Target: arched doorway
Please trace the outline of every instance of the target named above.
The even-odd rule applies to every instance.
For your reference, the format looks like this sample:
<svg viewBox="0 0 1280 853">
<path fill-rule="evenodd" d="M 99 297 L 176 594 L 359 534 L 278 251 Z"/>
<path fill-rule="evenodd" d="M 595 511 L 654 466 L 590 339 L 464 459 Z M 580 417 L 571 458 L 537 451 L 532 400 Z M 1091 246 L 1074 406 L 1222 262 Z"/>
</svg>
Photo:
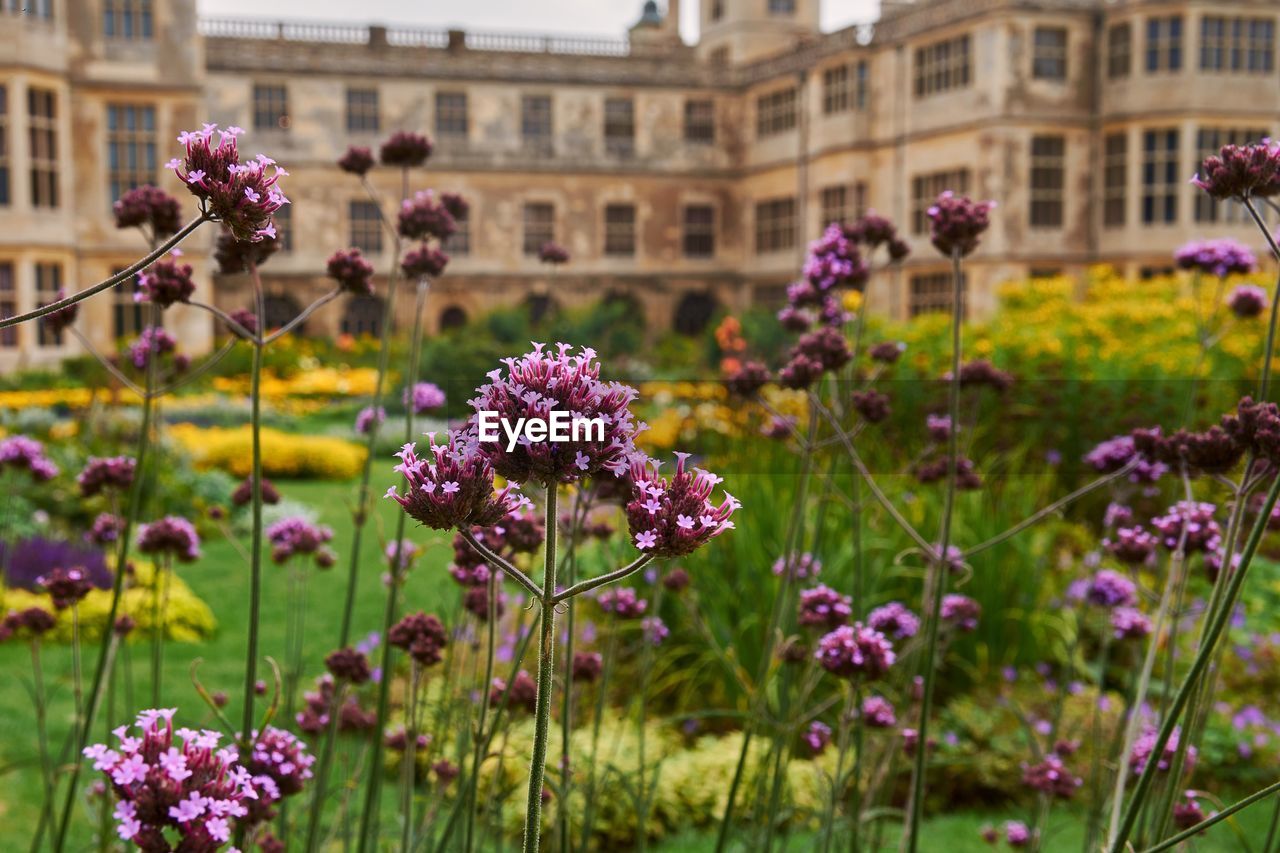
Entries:
<svg viewBox="0 0 1280 853">
<path fill-rule="evenodd" d="M 674 329 L 677 333 L 689 336 L 695 336 L 703 333 L 710 324 L 719 307 L 714 297 L 707 292 L 690 292 L 683 296 L 677 306 L 673 322 Z"/>
<path fill-rule="evenodd" d="M 440 314 L 439 323 L 439 327 L 441 331 L 445 331 L 460 328 L 466 325 L 468 318 L 466 311 L 460 307 L 455 305 L 446 307 Z"/>
</svg>

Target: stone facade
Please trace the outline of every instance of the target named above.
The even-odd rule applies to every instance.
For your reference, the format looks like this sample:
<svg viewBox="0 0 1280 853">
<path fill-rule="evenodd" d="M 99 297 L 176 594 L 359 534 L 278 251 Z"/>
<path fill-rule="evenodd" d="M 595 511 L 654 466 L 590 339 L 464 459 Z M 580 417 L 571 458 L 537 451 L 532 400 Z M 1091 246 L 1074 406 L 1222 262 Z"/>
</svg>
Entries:
<svg viewBox="0 0 1280 853">
<path fill-rule="evenodd" d="M 1274 133 L 1280 114 L 1276 43 L 1280 12 L 1272 0 L 888 0 L 877 25 L 818 32 L 818 0 L 701 0 L 699 44 L 686 46 L 675 33 L 676 0 L 665 17 L 649 2 L 626 40 L 506 35 L 373 26 L 195 19 L 191 0 L 74 0 L 71 16 L 0 16 L 0 86 L 8 91 L 3 126 L 10 199 L 0 205 L 0 277 L 11 266 L 17 311 L 36 304 L 36 262 L 57 262 L 75 290 L 137 254 L 137 239 L 110 229 L 106 123 L 113 104 L 152 106 L 159 164 L 176 151 L 176 130 L 205 120 L 245 127 L 244 147 L 265 151 L 290 168 L 288 246 L 262 269 L 273 313 L 280 318 L 329 289 L 321 271 L 331 251 L 373 238 L 360 226 L 362 187 L 332 164 L 348 144 L 373 144 L 399 128 L 432 134 L 437 152 L 413 184 L 464 193 L 472 205 L 465 242 L 454 241 L 450 269 L 431 291 L 427 325 L 433 330 L 503 304 L 576 305 L 607 296 L 632 300 L 653 333 L 697 330 L 715 309 L 775 303 L 825 221 L 873 208 L 897 221 L 915 251 L 901 270 L 876 274 L 867 293 L 873 309 L 900 317 L 947 308 L 946 265 L 929 246 L 921 223 L 924 204 L 947 187 L 999 202 L 991 231 L 968 268 L 968 307 L 975 315 L 988 312 L 999 282 L 1111 262 L 1132 275 L 1169 268 L 1172 251 L 1194 237 L 1231 236 L 1257 242 L 1239 209 L 1202 200 L 1187 182 L 1207 148 Z M 35 86 L 57 93 L 57 161 L 66 197 L 52 210 L 30 205 L 27 90 Z M 371 306 L 342 301 L 307 320 L 308 334 L 369 330 Z M 33 329 L 22 329 L 11 347 L 0 342 L 0 367 L 57 358 L 77 345 L 39 346 Z M 153 15 L 150 38 L 106 37 L 105 16 L 126 8 Z M 526 251 L 530 240 L 548 233 L 570 249 L 574 261 L 553 272 Z M 81 330 L 107 347 L 115 331 L 109 299 L 87 304 Z M 247 282 L 219 277 L 213 298 L 226 309 L 247 305 Z M 174 315 L 192 350 L 209 346 L 210 326 L 192 313 Z M 374 173 L 387 208 L 400 196 L 398 175 Z M 379 270 L 390 267 L 389 253 L 370 248 Z M 192 250 L 199 261 L 209 237 Z"/>
</svg>

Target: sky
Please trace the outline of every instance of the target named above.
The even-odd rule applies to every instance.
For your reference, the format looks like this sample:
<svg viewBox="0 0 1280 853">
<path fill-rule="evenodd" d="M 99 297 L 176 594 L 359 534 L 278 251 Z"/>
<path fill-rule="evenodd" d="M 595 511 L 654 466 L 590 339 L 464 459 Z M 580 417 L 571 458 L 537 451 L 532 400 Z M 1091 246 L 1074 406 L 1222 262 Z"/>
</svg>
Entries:
<svg viewBox="0 0 1280 853">
<path fill-rule="evenodd" d="M 644 0 L 465 0 L 417 0 L 411 3 L 402 0 L 295 0 L 197 0 L 200 13 L 205 16 L 253 17 L 277 20 L 309 20 L 360 23 L 403 24 L 443 27 L 455 26 L 464 29 L 620 36 L 639 16 Z M 874 19 L 880 0 L 821 0 L 823 30 L 831 30 Z M 698 0 L 684 0 L 682 10 L 682 34 L 687 42 L 696 38 Z"/>
</svg>

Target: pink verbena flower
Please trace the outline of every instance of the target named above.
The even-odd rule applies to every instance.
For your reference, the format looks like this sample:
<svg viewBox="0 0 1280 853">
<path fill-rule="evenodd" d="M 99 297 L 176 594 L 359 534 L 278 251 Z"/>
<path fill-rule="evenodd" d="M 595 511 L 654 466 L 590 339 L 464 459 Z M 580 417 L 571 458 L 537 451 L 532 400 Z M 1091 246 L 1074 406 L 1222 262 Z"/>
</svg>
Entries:
<svg viewBox="0 0 1280 853">
<path fill-rule="evenodd" d="M 1234 288 L 1228 299 L 1228 306 L 1235 315 L 1242 319 L 1248 319 L 1261 315 L 1268 305 L 1268 295 L 1263 288 L 1253 285 L 1240 285 Z"/>
<path fill-rule="evenodd" d="M 183 562 L 192 562 L 200 557 L 200 540 L 195 528 L 186 518 L 170 515 L 151 523 L 140 526 L 137 538 L 137 545 L 140 552 L 148 554 L 167 554 Z"/>
<path fill-rule="evenodd" d="M 356 433 L 366 435 L 372 432 L 375 427 L 385 422 L 386 416 L 385 408 L 369 406 L 362 409 L 358 414 L 355 421 L 354 428 Z"/>
<path fill-rule="evenodd" d="M 1167 549 L 1174 550 L 1182 547 L 1185 554 L 1198 551 L 1213 552 L 1217 551 L 1221 542 L 1221 528 L 1214 519 L 1216 505 L 1206 502 L 1180 501 L 1169 509 L 1168 515 L 1153 518 L 1150 525 L 1160 534 L 1162 543 Z"/>
<path fill-rule="evenodd" d="M 401 263 L 401 270 L 408 279 L 426 278 L 436 278 L 443 274 L 450 260 L 449 255 L 438 249 L 424 246 L 405 253 Z"/>
<path fill-rule="evenodd" d="M 711 539 L 734 527 L 730 517 L 740 505 L 739 501 L 727 492 L 718 508 L 710 501 L 714 487 L 722 482 L 722 478 L 701 469 L 686 470 L 687 453 L 676 453 L 677 463 L 674 476 L 669 480 L 658 475 L 659 463 L 649 459 L 634 461 L 631 467 L 631 477 L 634 484 L 633 498 L 625 507 L 633 543 L 640 550 L 658 557 L 679 557 L 691 553 Z"/>
<path fill-rule="evenodd" d="M 138 338 L 133 341 L 129 347 L 130 360 L 134 367 L 139 370 L 146 369 L 152 357 L 159 357 L 175 354 L 177 346 L 177 340 L 162 327 L 151 326 L 142 330 Z"/>
<path fill-rule="evenodd" d="M 1142 774 L 1154 751 L 1159 736 L 1155 727 L 1147 727 L 1135 742 L 1129 757 L 1131 771 L 1136 774 Z M 1160 772 L 1168 772 L 1178 752 L 1181 733 L 1180 727 L 1175 726 L 1164 747 L 1163 753 L 1157 760 L 1156 770 Z M 1194 766 L 1198 753 L 1196 747 L 1188 745 L 1182 773 L 1188 773 Z"/>
<path fill-rule="evenodd" d="M 406 131 L 396 131 L 380 148 L 380 159 L 383 165 L 407 168 L 420 166 L 428 159 L 434 149 L 430 137 Z"/>
<path fill-rule="evenodd" d="M 481 413 L 495 413 L 500 423 L 516 424 L 524 417 L 550 422 L 552 412 L 565 412 L 572 419 L 584 419 L 577 437 L 570 430 L 569 441 L 530 441 L 523 435 L 511 450 L 500 429 L 498 441 L 484 441 L 480 446 L 500 475 L 519 484 L 532 480 L 541 484 L 568 483 L 606 471 L 616 476 L 624 475 L 635 452 L 634 439 L 643 427 L 636 422 L 628 407 L 636 398 L 636 390 L 618 382 L 602 382 L 594 349 L 584 348 L 575 356 L 570 345 L 561 343 L 551 352 L 536 343 L 534 351 L 519 357 L 505 359 L 506 370 L 494 370 L 488 374 L 489 382 L 477 389 L 476 396 L 468 402 L 476 413 L 469 424 L 469 431 L 475 435 Z"/>
<path fill-rule="evenodd" d="M 340 169 L 351 174 L 362 176 L 372 169 L 376 161 L 369 147 L 350 146 L 337 162 Z"/>
<path fill-rule="evenodd" d="M 962 631 L 969 632 L 976 629 L 981 612 L 981 605 L 973 599 L 966 596 L 955 594 L 948 594 L 942 599 L 940 614 L 943 622 L 948 623 Z"/>
<path fill-rule="evenodd" d="M 274 818 L 273 806 L 283 799 L 300 793 L 313 775 L 312 770 L 316 757 L 308 752 L 306 744 L 291 732 L 271 726 L 260 732 L 254 730 L 248 759 L 241 758 L 241 763 L 251 775 L 253 783 L 259 794 L 259 799 L 248 803 L 250 823 L 258 823 Z"/>
<path fill-rule="evenodd" d="M 451 432 L 445 444 L 436 444 L 433 433 L 429 435 L 430 459 L 417 457 L 415 443 L 406 444 L 397 455 L 402 461 L 392 469 L 405 476 L 407 492 L 401 496 L 393 485 L 385 495 L 397 501 L 411 517 L 434 529 L 477 526 L 486 527 L 495 524 L 518 505 L 520 497 L 510 484 L 497 493 L 494 489 L 494 468 L 475 440 L 465 433 Z"/>
<path fill-rule="evenodd" d="M 418 382 L 410 389 L 406 389 L 403 395 L 403 402 L 406 407 L 411 409 L 416 416 L 430 413 L 444 406 L 446 402 L 446 395 L 436 384 L 428 382 Z"/>
<path fill-rule="evenodd" d="M 117 541 L 123 526 L 123 520 L 111 513 L 101 513 L 96 517 L 86 538 L 98 545 L 103 546 Z"/>
<path fill-rule="evenodd" d="M 1024 822 L 1016 821 L 1008 821 L 1005 825 L 1005 834 L 1007 843 L 1011 846 L 1017 848 L 1026 846 L 1030 843 L 1032 836 L 1031 831 Z"/>
<path fill-rule="evenodd" d="M 272 558 L 277 563 L 283 563 L 295 556 L 318 556 L 326 550 L 325 544 L 333 538 L 333 530 L 327 526 L 311 524 L 307 519 L 298 516 L 291 516 L 279 520 L 268 527 L 266 531 L 267 538 L 272 547 Z"/>
<path fill-rule="evenodd" d="M 860 676 L 873 680 L 884 676 L 897 659 L 891 643 L 882 633 L 858 622 L 853 625 L 842 625 L 820 639 L 815 657 L 823 668 L 837 676 L 851 678 Z"/>
<path fill-rule="evenodd" d="M 93 585 L 85 573 L 80 568 L 55 568 L 48 573 L 37 578 L 37 583 L 50 597 L 56 609 L 63 610 L 79 602 L 93 589 Z"/>
<path fill-rule="evenodd" d="M 1113 537 L 1104 538 L 1101 545 L 1119 561 L 1132 565 L 1144 565 L 1151 560 L 1159 543 L 1158 538 L 1139 526 L 1117 528 Z"/>
<path fill-rule="evenodd" d="M 422 553 L 422 549 L 415 543 L 407 539 L 389 542 L 384 548 L 384 556 L 390 566 L 401 572 L 406 571 Z M 394 565 L 398 558 L 399 567 Z"/>
<path fill-rule="evenodd" d="M 1029 788 L 1062 799 L 1071 798 L 1083 782 L 1082 778 L 1070 772 L 1057 754 L 1049 753 L 1038 763 L 1023 766 L 1023 784 Z"/>
<path fill-rule="evenodd" d="M 29 471 L 33 478 L 38 482 L 49 481 L 60 473 L 60 468 L 46 456 L 42 442 L 20 435 L 0 439 L 0 466 Z"/>
<path fill-rule="evenodd" d="M 899 602 L 893 601 L 874 609 L 868 615 L 868 624 L 873 628 L 896 640 L 906 639 L 912 637 L 918 632 L 920 625 L 919 618 L 908 608 Z"/>
<path fill-rule="evenodd" d="M 828 225 L 822 236 L 809 245 L 807 257 L 802 270 L 805 277 L 818 291 L 823 292 L 845 286 L 860 288 L 865 285 L 869 274 L 869 269 L 863 260 L 857 246 L 845 233 L 843 228 L 836 222 Z"/>
<path fill-rule="evenodd" d="M 327 275 L 338 283 L 340 290 L 357 295 L 368 295 L 373 293 L 372 277 L 374 273 L 374 267 L 363 258 L 359 249 L 355 248 L 347 250 L 338 250 L 327 260 L 326 271 Z"/>
<path fill-rule="evenodd" d="M 393 646 L 407 651 L 420 666 L 428 667 L 439 663 L 443 658 L 442 651 L 448 644 L 447 631 L 438 617 L 420 611 L 405 616 L 388 631 L 388 642 Z"/>
<path fill-rule="evenodd" d="M 279 178 L 288 174 L 271 159 L 261 154 L 247 163 L 241 163 L 236 138 L 243 131 L 235 126 L 220 132 L 215 124 L 206 124 L 201 130 L 184 132 L 177 138 L 186 148 L 185 160 L 172 159 L 167 165 L 198 199 L 212 216 L 229 228 L 236 240 L 253 243 L 267 236 L 274 238 L 276 234 L 271 216 L 289 201 L 277 186 Z"/>
<path fill-rule="evenodd" d="M 846 623 L 852 615 L 851 598 L 841 594 L 825 585 L 819 584 L 816 588 L 801 591 L 798 606 L 798 623 L 803 626 L 830 630 Z"/>
<path fill-rule="evenodd" d="M 659 646 L 666 640 L 670 633 L 669 629 L 661 618 L 657 616 L 652 616 L 642 620 L 641 625 L 645 641 L 652 646 Z"/>
<path fill-rule="evenodd" d="M 90 457 L 81 472 L 76 478 L 83 497 L 91 497 L 107 489 L 125 490 L 133 483 L 136 469 L 136 460 L 125 455 L 107 458 Z"/>
<path fill-rule="evenodd" d="M 165 309 L 179 302 L 187 303 L 197 288 L 192 278 L 194 268 L 188 264 L 182 264 L 175 260 L 165 260 L 157 262 L 137 276 L 138 289 L 134 296 L 136 302 L 151 302 Z M 175 254 L 180 256 L 176 249 Z"/>
<path fill-rule="evenodd" d="M 970 254 L 977 248 L 980 237 L 990 225 L 990 212 L 996 205 L 991 201 L 978 202 L 945 190 L 926 211 L 931 224 L 931 242 L 943 255 L 950 256 L 957 254 L 964 256 Z"/>
<path fill-rule="evenodd" d="M 1114 571 L 1104 569 L 1097 572 L 1089 582 L 1085 596 L 1090 603 L 1109 608 L 1133 605 L 1137 599 L 1136 585 L 1128 578 Z"/>
<path fill-rule="evenodd" d="M 773 563 L 772 570 L 773 574 L 780 576 L 787 574 L 794 580 L 803 580 L 818 576 L 822 570 L 822 562 L 809 552 L 780 557 Z"/>
<path fill-rule="evenodd" d="M 866 698 L 863 702 L 861 711 L 864 722 L 869 728 L 890 728 L 896 724 L 896 716 L 894 707 L 890 701 L 879 695 L 873 695 Z"/>
<path fill-rule="evenodd" d="M 249 805 L 260 797 L 249 770 L 238 763 L 235 748 L 218 746 L 221 736 L 217 731 L 178 729 L 176 742 L 172 721 L 176 708 L 140 711 L 136 724 L 142 736 L 130 736 L 128 726 L 120 726 L 114 733 L 120 742 L 115 749 L 99 743 L 85 748 L 83 753 L 106 777 L 118 804 L 114 813 L 119 837 L 147 853 L 178 849 L 195 853 L 211 853 L 229 843 L 235 821 L 249 817 Z"/>
<path fill-rule="evenodd" d="M 553 241 L 549 241 L 541 245 L 538 252 L 539 260 L 543 263 L 555 266 L 562 265 L 568 263 L 570 259 L 570 254 L 566 248 L 559 244 Z"/>
<path fill-rule="evenodd" d="M 401 237 L 410 240 L 427 240 L 433 238 L 439 241 L 445 240 L 456 231 L 457 226 L 453 217 L 431 190 L 417 192 L 412 198 L 402 201 L 397 220 L 397 230 Z"/>
<path fill-rule="evenodd" d="M 815 757 L 823 753 L 832 740 L 832 729 L 820 721 L 813 721 L 802 738 L 809 752 L 810 756 Z"/>
<path fill-rule="evenodd" d="M 620 619 L 635 619 L 641 617 L 647 610 L 648 602 L 644 599 L 639 597 L 634 588 L 626 587 L 613 587 L 604 590 L 597 596 L 597 602 L 602 610 Z"/>
<path fill-rule="evenodd" d="M 1149 636 L 1153 628 L 1152 622 L 1148 617 L 1133 607 L 1122 606 L 1111 610 L 1111 622 L 1114 633 L 1115 639 L 1141 639 Z"/>
<path fill-rule="evenodd" d="M 1200 272 L 1223 278 L 1231 274 L 1247 274 L 1255 270 L 1257 266 L 1256 258 L 1250 249 L 1237 241 L 1227 238 L 1219 239 L 1191 241 L 1176 250 L 1174 257 L 1179 268 Z"/>
<path fill-rule="evenodd" d="M 162 239 L 177 233 L 182 228 L 181 208 L 178 200 L 159 188 L 151 185 L 143 185 L 126 191 L 113 205 L 116 227 L 122 229 L 133 227 L 149 228 L 153 237 Z"/>
<path fill-rule="evenodd" d="M 1192 184 L 1202 189 L 1215 199 L 1240 198 L 1251 196 L 1270 196 L 1280 193 L 1280 143 L 1265 138 L 1258 142 L 1245 145 L 1228 144 L 1222 147 L 1218 154 L 1205 158 L 1198 172 L 1191 180 Z"/>
<path fill-rule="evenodd" d="M 752 397 L 769 383 L 772 377 L 767 367 L 762 363 L 755 361 L 745 361 L 733 371 L 725 375 L 724 380 L 726 387 L 732 395 L 744 397 Z"/>
</svg>

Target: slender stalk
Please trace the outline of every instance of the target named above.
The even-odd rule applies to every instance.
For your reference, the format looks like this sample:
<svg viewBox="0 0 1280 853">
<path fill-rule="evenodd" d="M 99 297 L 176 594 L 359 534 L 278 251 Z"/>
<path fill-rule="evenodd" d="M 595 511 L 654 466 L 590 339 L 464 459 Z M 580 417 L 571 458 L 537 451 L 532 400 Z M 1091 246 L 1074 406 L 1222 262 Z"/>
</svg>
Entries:
<svg viewBox="0 0 1280 853">
<path fill-rule="evenodd" d="M 414 846 L 414 797 L 417 777 L 416 758 L 417 724 L 416 718 L 421 676 L 421 671 L 416 660 L 411 658 L 410 689 L 406 712 L 405 735 L 405 746 L 401 756 L 402 765 L 401 770 L 402 798 L 401 805 L 404 821 L 402 826 L 401 845 L 401 853 L 411 853 Z"/>
<path fill-rule="evenodd" d="M 349 643 L 364 529 L 369 515 L 371 474 L 380 428 L 379 420 L 374 418 L 369 429 L 366 444 L 366 454 L 353 521 L 353 536 L 339 641 L 339 647 L 346 647 Z M 393 232 L 393 251 L 379 340 L 379 353 L 372 405 L 375 411 L 381 404 L 389 362 L 391 334 L 394 316 L 394 308 L 399 279 L 399 265 L 401 242 L 398 234 Z M 408 168 L 402 170 L 402 198 L 407 196 Z M 376 196 L 366 181 L 365 186 L 376 200 Z M 379 217 L 383 216 L 379 205 Z"/>
<path fill-rule="evenodd" d="M 956 492 L 960 396 L 960 367 L 962 350 L 963 288 L 961 257 L 957 249 L 952 252 L 953 279 L 952 368 L 949 396 L 950 429 L 948 439 L 948 472 L 939 545 L 936 550 L 933 573 L 935 577 L 932 585 L 924 650 L 923 675 L 924 681 L 912 778 L 909 814 L 904 848 L 909 853 L 916 853 L 919 845 L 919 831 L 923 816 L 929 720 L 932 708 L 936 671 L 935 658 L 942 600 L 945 591 L 948 568 L 947 556 L 952 534 L 952 521 Z"/>
<path fill-rule="evenodd" d="M 631 563 L 621 568 L 589 580 L 580 582 L 552 596 L 551 600 L 553 604 L 558 604 L 569 600 L 581 594 L 597 588 L 623 579 L 638 572 L 655 559 L 651 554 L 643 554 Z"/>
<path fill-rule="evenodd" d="M 165 628 L 162 598 L 162 587 L 167 568 L 164 557 L 157 557 L 152 567 L 151 600 L 151 707 L 157 708 L 161 707 L 161 693 L 164 633 Z"/>
<path fill-rule="evenodd" d="M 254 342 L 250 379 L 251 473 L 251 513 L 249 619 L 240 739 L 242 751 L 247 754 L 254 729 L 254 708 L 261 609 L 263 521 L 261 422 L 261 379 L 265 348 L 261 342 Z M 256 264 L 250 260 L 248 266 L 254 288 L 256 321 L 260 330 L 265 322 L 265 298 L 260 274 Z M 242 830 L 236 834 L 242 841 Z"/>
<path fill-rule="evenodd" d="M 401 554 L 407 520 L 407 514 L 398 512 L 390 573 L 392 581 L 388 590 L 382 629 L 383 638 L 381 668 L 384 675 L 378 688 L 377 731 L 382 731 L 388 718 L 390 685 L 392 672 L 391 645 L 386 641 L 397 614 L 399 591 L 403 577 Z M 422 316 L 429 288 L 429 281 L 424 278 L 419 281 L 416 295 L 410 356 L 405 375 L 410 395 L 417 378 L 419 357 L 422 338 Z M 367 849 L 371 833 L 376 834 L 376 821 L 379 810 L 382 774 L 374 771 L 368 778 L 358 846 L 361 853 Z M 383 739 L 375 738 L 371 748 L 371 766 L 380 768 L 382 761 Z M 406 411 L 405 442 L 411 441 L 414 427 L 414 414 L 411 402 Z M 354 586 L 349 587 L 344 619 L 349 618 L 354 600 Z M 371 442 L 368 455 L 371 460 L 374 446 Z M 377 419 L 371 428 L 371 437 L 376 430 Z M 363 489 L 368 490 L 368 480 L 366 476 Z M 353 584 L 355 580 L 354 573 L 348 580 Z"/>
<path fill-rule="evenodd" d="M 146 373 L 146 393 L 142 400 L 142 414 L 136 455 L 135 478 L 130 490 L 129 504 L 118 540 L 118 549 L 110 603 L 99 645 L 98 657 L 89 694 L 89 701 L 78 729 L 73 734 L 72 745 L 76 759 L 71 764 L 68 783 L 54 837 L 54 851 L 59 853 L 63 850 L 77 790 L 82 763 L 77 759 L 88 744 L 94 722 L 112 672 L 114 661 L 115 625 L 122 599 L 130 546 L 133 539 L 133 528 L 141 514 L 147 483 L 145 473 L 150 462 L 155 402 L 152 393 L 156 383 L 157 359 L 150 358 Z M 45 828 L 44 816 L 35 836 L 41 837 Z M 158 316 L 158 308 L 152 306 L 153 316 Z"/>
<path fill-rule="evenodd" d="M 1280 477 L 1273 482 L 1241 554 L 1240 566 L 1232 571 L 1228 564 L 1222 570 L 1231 575 L 1221 606 L 1207 624 L 1196 655 L 1174 698 L 1164 719 L 1151 752 L 1155 756 L 1162 754 L 1197 682 L 1213 654 L 1226 627 L 1271 514 L 1280 495 Z M 1124 848 L 1153 780 L 1158 761 L 1150 760 L 1139 777 L 1119 828 L 1110 846 L 1111 853 L 1120 853 Z"/>
<path fill-rule="evenodd" d="M 43 785 L 42 810 L 48 814 L 52 811 L 54 800 L 54 772 L 47 738 L 47 700 L 41 663 L 39 638 L 33 638 L 30 645 L 30 652 L 34 682 L 33 692 L 35 709 L 37 742 Z M 32 851 L 38 849 L 40 840 L 38 835 L 33 842 Z M 52 820 L 51 814 L 45 821 Z"/>
<path fill-rule="evenodd" d="M 1280 792 L 1280 780 L 1267 787 L 1258 791 L 1192 826 L 1152 847 L 1146 849 L 1143 853 L 1157 853 L 1174 847 L 1180 843 L 1192 838 L 1218 823 L 1232 816 L 1238 812 L 1268 797 Z"/>
<path fill-rule="evenodd" d="M 561 853 L 569 853 L 571 845 L 569 815 L 569 797 L 572 783 L 571 752 L 570 744 L 574 701 L 573 664 L 575 637 L 575 611 L 573 599 L 569 599 L 565 604 L 566 612 L 566 636 L 564 656 L 564 695 L 561 711 L 561 725 L 560 794 L 558 811 L 559 845 Z M 579 488 L 575 498 L 571 519 L 569 548 L 566 577 L 567 585 L 571 587 L 576 581 L 576 555 L 581 527 L 589 501 L 585 498 L 585 489 Z"/>
<path fill-rule="evenodd" d="M 553 482 L 546 487 L 546 530 L 543 589 L 539 602 L 541 610 L 539 622 L 539 658 L 534 739 L 529 778 L 526 816 L 523 844 L 524 853 L 536 853 L 540 848 L 542 795 L 554 683 L 554 645 L 556 578 L 557 570 L 556 548 L 558 532 L 557 485 Z"/>
<path fill-rule="evenodd" d="M 460 529 L 459 532 L 472 548 L 485 558 L 490 567 L 498 569 L 515 580 L 536 599 L 542 595 L 542 591 L 535 582 L 510 562 L 494 552 L 476 538 L 470 530 Z"/>
<path fill-rule="evenodd" d="M 485 740 L 484 736 L 488 709 L 490 684 L 492 683 L 496 641 L 497 603 L 497 574 L 491 570 L 487 583 L 487 639 L 484 677 L 480 688 L 481 698 L 478 722 L 472 760 L 472 768 L 468 796 L 468 816 L 465 831 L 465 852 L 470 853 L 474 848 L 474 828 L 477 816 L 479 769 L 484 758 Z"/>
<path fill-rule="evenodd" d="M 103 281 L 63 299 L 55 301 L 20 315 L 0 319 L 0 330 L 45 316 L 80 302 L 98 293 L 130 280 L 139 272 L 145 269 L 165 255 L 205 222 L 212 219 L 206 212 L 183 226 L 179 231 L 140 260 Z"/>
<path fill-rule="evenodd" d="M 324 809 L 329 771 L 334 751 L 333 747 L 341 716 L 341 710 L 346 697 L 346 683 L 341 683 L 334 687 L 332 704 L 330 710 L 330 723 L 326 731 L 324 744 L 320 752 L 319 765 L 312 784 L 314 791 L 309 812 L 307 837 L 305 848 L 306 853 L 314 853 L 319 847 L 320 816 Z M 373 765 L 373 775 L 378 775 L 382 772 L 380 767 Z M 380 732 L 375 734 L 375 740 L 381 740 Z"/>
</svg>

